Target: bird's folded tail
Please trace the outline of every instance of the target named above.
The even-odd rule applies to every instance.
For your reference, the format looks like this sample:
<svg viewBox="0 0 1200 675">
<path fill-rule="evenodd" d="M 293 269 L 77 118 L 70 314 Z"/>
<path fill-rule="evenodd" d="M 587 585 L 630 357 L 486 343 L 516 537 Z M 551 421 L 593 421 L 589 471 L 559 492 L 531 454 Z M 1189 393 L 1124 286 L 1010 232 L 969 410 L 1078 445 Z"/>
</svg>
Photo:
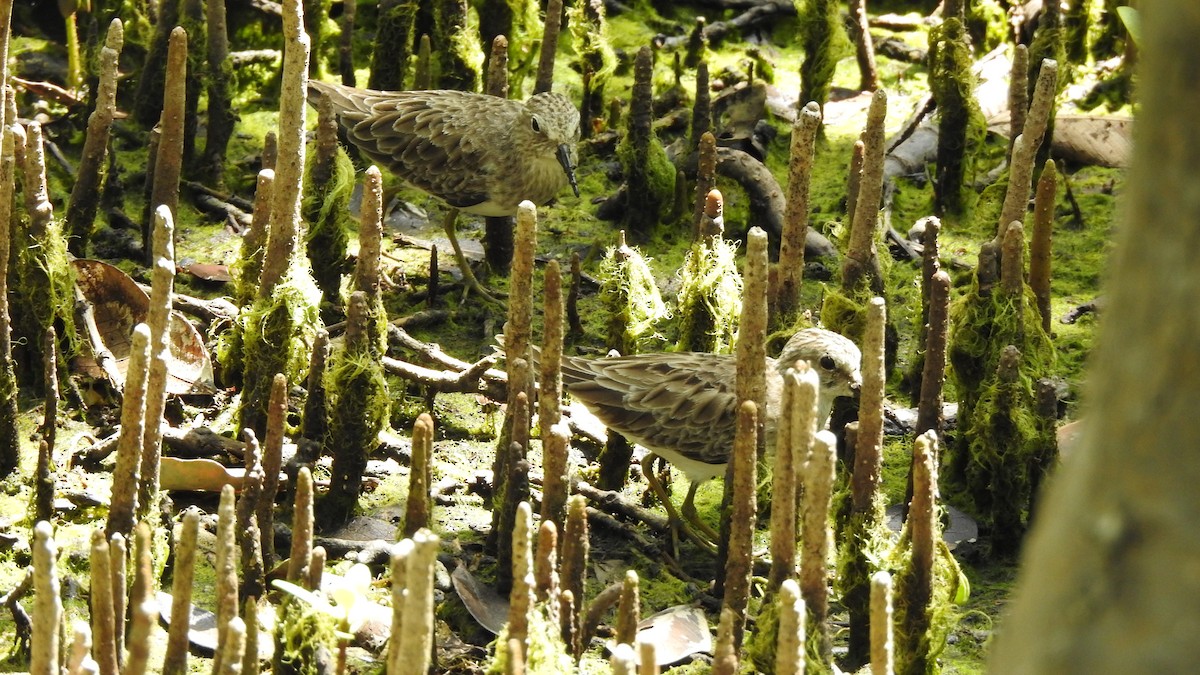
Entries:
<svg viewBox="0 0 1200 675">
<path fill-rule="evenodd" d="M 505 341 L 505 335 L 502 333 L 494 335 L 495 344 L 493 346 L 494 350 L 503 354 L 507 359 L 507 349 Z M 532 365 L 537 366 L 540 361 L 541 351 L 540 346 L 531 344 L 532 360 Z"/>
<path fill-rule="evenodd" d="M 494 335 L 494 342 L 493 349 L 497 352 L 506 353 L 505 336 L 503 333 Z M 535 366 L 540 362 L 541 350 L 540 346 L 531 343 L 532 361 Z M 610 357 L 621 356 L 616 350 L 612 350 L 605 356 Z M 575 357 L 564 355 L 563 357 L 564 361 Z"/>
<path fill-rule="evenodd" d="M 310 78 L 307 87 L 307 103 L 317 109 L 321 100 L 326 99 L 331 101 L 335 113 L 340 115 L 350 112 L 370 113 L 370 106 L 366 104 L 372 95 L 382 93 L 371 90 L 354 88 L 343 85 L 315 80 Z"/>
</svg>

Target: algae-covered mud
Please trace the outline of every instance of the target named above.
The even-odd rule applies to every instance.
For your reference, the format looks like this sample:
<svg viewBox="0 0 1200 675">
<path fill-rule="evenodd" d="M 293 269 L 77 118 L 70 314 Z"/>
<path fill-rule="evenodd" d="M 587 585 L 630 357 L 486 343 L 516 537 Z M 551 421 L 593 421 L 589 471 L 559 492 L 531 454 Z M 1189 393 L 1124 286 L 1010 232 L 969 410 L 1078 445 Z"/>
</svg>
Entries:
<svg viewBox="0 0 1200 675">
<path fill-rule="evenodd" d="M 1122 2 L 1078 0 L 1024 14 L 1001 0 L 962 2 L 779 0 L 518 0 L 16 3 L 0 0 L 6 88 L 0 134 L 0 666 L 26 672 L 564 673 L 653 672 L 984 672 L 995 634 L 1002 635 L 1020 561 L 1065 462 L 1074 459 L 1097 326 L 1110 319 L 1104 284 L 1127 219 L 1119 209 L 1130 163 L 1141 18 Z M 455 90 L 522 100 L 559 93 L 580 112 L 547 118 L 538 105 L 505 108 L 506 120 L 484 119 Z M 812 347 L 792 371 L 775 366 L 790 337 L 817 326 L 854 341 L 854 359 Z M 320 114 L 309 79 L 386 91 L 431 90 L 417 107 L 368 91 L 345 96 L 347 109 Z M 76 258 L 113 265 L 107 298 L 79 290 Z M 617 353 L 631 360 L 584 384 L 559 369 Z M 1126 545 L 1127 509 L 1095 527 Z M 677 447 L 644 448 L 614 428 L 678 441 Z M 533 184 L 564 187 L 546 204 L 520 200 Z M 841 379 L 854 382 L 828 411 L 817 400 Z M 687 443 L 728 436 L 727 449 L 697 455 Z M 178 322 L 194 327 L 195 343 L 175 343 Z"/>
</svg>

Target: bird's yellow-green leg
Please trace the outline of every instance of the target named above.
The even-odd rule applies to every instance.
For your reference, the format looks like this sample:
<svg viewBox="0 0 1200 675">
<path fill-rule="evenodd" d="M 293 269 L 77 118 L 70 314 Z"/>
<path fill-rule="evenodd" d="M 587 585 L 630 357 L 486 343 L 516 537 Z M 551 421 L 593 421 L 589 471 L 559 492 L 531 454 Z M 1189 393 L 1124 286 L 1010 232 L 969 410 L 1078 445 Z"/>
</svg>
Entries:
<svg viewBox="0 0 1200 675">
<path fill-rule="evenodd" d="M 652 466 L 658 455 L 652 452 L 648 452 L 641 462 L 643 473 L 653 491 L 666 510 L 669 524 L 671 530 L 672 550 L 678 551 L 678 535 L 681 531 L 690 541 L 713 553 L 717 552 L 715 544 L 712 540 L 707 540 L 689 526 L 676 509 L 665 489 L 657 477 Z"/>
<path fill-rule="evenodd" d="M 696 482 L 691 482 L 689 489 L 682 506 L 681 511 L 684 518 L 701 533 L 710 539 L 708 540 L 714 543 L 719 541 L 720 536 L 718 532 L 700 518 L 694 503 L 694 498 L 700 483 Z"/>
<path fill-rule="evenodd" d="M 499 305 L 503 304 L 486 290 L 474 275 L 457 239 L 456 230 L 456 223 L 459 212 L 457 208 L 450 208 L 447 213 L 443 225 L 446 233 L 463 276 L 464 286 L 464 299 L 470 291 L 475 291 L 487 302 Z"/>
</svg>

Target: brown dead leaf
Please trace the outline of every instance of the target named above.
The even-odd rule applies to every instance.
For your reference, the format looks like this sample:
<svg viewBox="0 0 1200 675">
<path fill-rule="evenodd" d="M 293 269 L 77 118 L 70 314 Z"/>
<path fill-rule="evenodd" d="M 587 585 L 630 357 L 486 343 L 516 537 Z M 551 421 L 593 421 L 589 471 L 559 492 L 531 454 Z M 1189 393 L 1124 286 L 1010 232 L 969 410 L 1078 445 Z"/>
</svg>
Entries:
<svg viewBox="0 0 1200 675">
<path fill-rule="evenodd" d="M 83 298 L 93 308 L 98 336 L 93 337 L 85 326 L 80 327 L 81 337 L 90 343 L 97 339 L 103 342 L 99 345 L 93 344 L 93 354 L 106 349 L 116 360 L 116 372 L 107 372 L 91 357 L 80 357 L 72 364 L 76 371 L 99 377 L 114 377 L 116 385 L 123 386 L 130 348 L 130 337 L 135 326 L 147 318 L 149 298 L 128 275 L 112 265 L 96 260 L 76 259 L 71 263 L 76 273 L 76 284 Z M 167 393 L 172 394 L 212 394 L 215 390 L 212 365 L 202 338 L 189 321 L 177 311 L 173 311 L 169 325 L 169 345 Z"/>
</svg>

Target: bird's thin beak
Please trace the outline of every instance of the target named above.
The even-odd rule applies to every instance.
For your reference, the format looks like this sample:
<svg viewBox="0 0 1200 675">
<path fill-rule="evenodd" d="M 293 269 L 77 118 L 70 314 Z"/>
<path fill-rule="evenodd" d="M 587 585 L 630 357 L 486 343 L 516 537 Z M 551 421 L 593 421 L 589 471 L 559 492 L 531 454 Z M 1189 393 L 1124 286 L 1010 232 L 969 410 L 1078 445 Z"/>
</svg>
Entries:
<svg viewBox="0 0 1200 675">
<path fill-rule="evenodd" d="M 575 167 L 572 165 L 570 153 L 570 146 L 564 143 L 559 145 L 557 149 L 557 157 L 567 176 L 575 196 L 579 198 L 580 194 L 575 173 Z"/>
<path fill-rule="evenodd" d="M 851 382 L 849 386 L 851 391 L 851 395 L 854 400 L 859 400 L 861 393 L 861 382 Z"/>
</svg>

